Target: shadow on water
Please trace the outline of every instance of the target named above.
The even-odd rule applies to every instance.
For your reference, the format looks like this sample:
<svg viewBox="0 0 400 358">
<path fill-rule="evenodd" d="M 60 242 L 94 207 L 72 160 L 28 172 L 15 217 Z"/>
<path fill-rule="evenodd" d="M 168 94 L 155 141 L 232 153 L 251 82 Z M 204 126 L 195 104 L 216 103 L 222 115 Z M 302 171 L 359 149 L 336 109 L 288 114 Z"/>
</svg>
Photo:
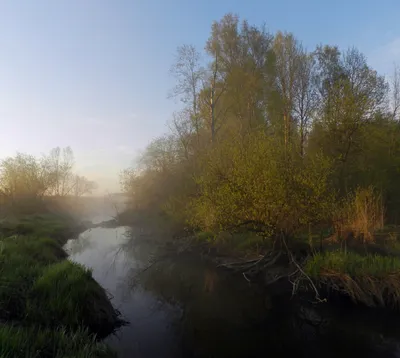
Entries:
<svg viewBox="0 0 400 358">
<path fill-rule="evenodd" d="M 235 277 L 192 254 L 164 255 L 163 248 L 155 237 L 141 235 L 139 230 L 132 230 L 126 227 L 113 228 L 98 228 L 85 232 L 76 240 L 70 240 L 65 247 L 71 254 L 71 259 L 92 268 L 94 278 L 113 295 L 113 303 L 130 323 L 105 341 L 115 348 L 121 357 L 258 357 L 263 356 L 352 357 L 356 356 L 371 357 L 399 357 L 398 343 L 400 335 L 399 316 L 353 307 L 335 307 L 325 304 L 315 306 L 307 301 L 285 295 L 278 295 L 250 285 L 242 278 Z"/>
</svg>

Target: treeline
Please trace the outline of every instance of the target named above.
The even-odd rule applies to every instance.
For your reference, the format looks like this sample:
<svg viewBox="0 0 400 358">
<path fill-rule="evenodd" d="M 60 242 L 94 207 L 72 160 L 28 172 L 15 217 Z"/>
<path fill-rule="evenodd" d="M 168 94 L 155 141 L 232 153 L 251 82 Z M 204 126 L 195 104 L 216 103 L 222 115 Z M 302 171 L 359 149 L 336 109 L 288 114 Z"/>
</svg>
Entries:
<svg viewBox="0 0 400 358">
<path fill-rule="evenodd" d="M 339 230 L 348 228 L 364 236 L 387 222 L 397 223 L 400 207 L 400 131 L 399 118 L 400 96 L 400 73 L 395 69 L 392 78 L 386 79 L 369 66 L 364 55 L 355 48 L 342 50 L 335 46 L 321 45 L 309 52 L 293 34 L 280 32 L 272 34 L 263 27 L 253 26 L 230 13 L 213 24 L 204 52 L 190 45 L 179 46 L 172 72 L 176 79 L 176 86 L 170 94 L 183 102 L 183 108 L 174 114 L 167 133 L 151 142 L 138 160 L 138 165 L 123 172 L 121 182 L 124 190 L 132 196 L 132 202 L 137 208 L 162 210 L 183 223 L 188 223 L 198 229 L 216 231 L 233 229 L 250 223 L 264 232 L 293 236 L 312 227 L 333 227 Z"/>
<path fill-rule="evenodd" d="M 35 210 L 38 204 L 46 198 L 53 197 L 57 198 L 76 197 L 91 193 L 96 187 L 96 183 L 74 173 L 74 156 L 70 146 L 62 149 L 58 147 L 51 150 L 49 154 L 38 157 L 18 152 L 15 156 L 6 158 L 0 161 L 0 201 L 1 205 L 0 209 L 4 211 L 17 210 Z"/>
</svg>

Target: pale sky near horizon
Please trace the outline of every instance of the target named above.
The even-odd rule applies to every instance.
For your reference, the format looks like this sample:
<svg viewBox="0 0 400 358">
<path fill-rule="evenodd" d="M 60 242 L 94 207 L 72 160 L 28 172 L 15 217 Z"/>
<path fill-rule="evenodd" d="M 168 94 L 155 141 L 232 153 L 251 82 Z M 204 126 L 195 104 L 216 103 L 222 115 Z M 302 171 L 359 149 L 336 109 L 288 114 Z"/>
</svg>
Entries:
<svg viewBox="0 0 400 358">
<path fill-rule="evenodd" d="M 355 45 L 366 55 L 371 65 L 381 74 L 390 75 L 394 61 L 400 63 L 400 1 L 344 0 L 330 1 L 320 0 L 256 0 L 240 1 L 126 0 L 0 0 L 0 158 L 12 155 L 17 151 L 38 155 L 58 146 L 71 146 L 75 154 L 77 171 L 98 182 L 100 191 L 119 191 L 118 172 L 131 164 L 136 155 L 150 140 L 166 131 L 166 122 L 178 104 L 166 97 L 174 82 L 169 73 L 177 46 L 186 43 L 195 44 L 201 51 L 209 35 L 212 22 L 221 18 L 225 13 L 232 12 L 254 24 L 260 25 L 264 22 L 271 31 L 283 30 L 293 32 L 309 50 L 321 43 L 335 45 L 344 48 Z"/>
</svg>

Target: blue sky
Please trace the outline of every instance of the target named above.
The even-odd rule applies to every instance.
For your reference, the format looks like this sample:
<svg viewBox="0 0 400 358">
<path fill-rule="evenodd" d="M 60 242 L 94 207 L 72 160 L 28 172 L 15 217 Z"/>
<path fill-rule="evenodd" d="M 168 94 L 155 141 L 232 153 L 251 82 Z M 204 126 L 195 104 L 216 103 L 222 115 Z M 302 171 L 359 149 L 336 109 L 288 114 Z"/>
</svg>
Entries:
<svg viewBox="0 0 400 358">
<path fill-rule="evenodd" d="M 256 25 L 265 22 L 270 31 L 283 30 L 294 32 L 307 48 L 312 49 L 317 43 L 336 44 L 343 48 L 354 45 L 366 54 L 371 65 L 382 74 L 390 74 L 394 61 L 400 63 L 400 0 L 353 0 L 349 1 L 285 0 L 212 1 L 154 0 L 1 0 L 0 9 L 0 158 L 22 151 L 36 155 L 47 152 L 55 146 L 71 146 L 75 154 L 78 171 L 99 183 L 101 190 L 118 190 L 118 172 L 130 165 L 136 153 L 152 139 L 167 130 L 165 124 L 178 104 L 166 98 L 168 91 L 174 84 L 169 72 L 177 46 L 188 42 L 202 49 L 209 34 L 212 21 L 220 19 L 226 12 L 234 12 Z"/>
</svg>

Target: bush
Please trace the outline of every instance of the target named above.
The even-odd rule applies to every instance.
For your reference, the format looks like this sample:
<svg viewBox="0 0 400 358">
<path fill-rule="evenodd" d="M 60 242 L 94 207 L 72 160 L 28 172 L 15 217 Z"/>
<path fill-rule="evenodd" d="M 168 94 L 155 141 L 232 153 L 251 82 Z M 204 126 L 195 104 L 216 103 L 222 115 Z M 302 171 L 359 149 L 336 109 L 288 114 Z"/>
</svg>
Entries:
<svg viewBox="0 0 400 358">
<path fill-rule="evenodd" d="M 192 226 L 211 231 L 229 230 L 249 222 L 255 224 L 267 235 L 283 232 L 292 236 L 312 224 L 326 222 L 331 216 L 335 197 L 334 192 L 329 186 L 329 178 L 331 171 L 331 162 L 318 154 L 306 159 L 300 157 L 295 150 L 285 149 L 277 140 L 260 131 L 219 143 L 212 148 L 204 160 L 201 172 L 196 178 L 199 192 L 191 201 L 190 214 Z"/>
<path fill-rule="evenodd" d="M 118 314 L 114 309 L 110 302 L 104 289 L 92 278 L 91 271 L 78 264 L 67 261 L 64 261 L 51 265 L 45 268 L 41 276 L 34 282 L 27 305 L 27 320 L 41 324 L 46 326 L 55 327 L 62 325 L 71 329 L 77 329 L 80 327 L 87 327 L 91 333 L 95 333 L 101 336 L 105 336 L 113 331 L 118 323 Z"/>
<path fill-rule="evenodd" d="M 96 358 L 106 358 L 117 357 L 114 353 L 103 344 L 96 342 L 95 337 L 89 334 L 88 332 L 81 329 L 73 333 L 69 333 L 63 329 L 40 329 L 36 327 L 17 327 L 9 325 L 0 325 L 0 357 L 5 358 Z"/>
</svg>

